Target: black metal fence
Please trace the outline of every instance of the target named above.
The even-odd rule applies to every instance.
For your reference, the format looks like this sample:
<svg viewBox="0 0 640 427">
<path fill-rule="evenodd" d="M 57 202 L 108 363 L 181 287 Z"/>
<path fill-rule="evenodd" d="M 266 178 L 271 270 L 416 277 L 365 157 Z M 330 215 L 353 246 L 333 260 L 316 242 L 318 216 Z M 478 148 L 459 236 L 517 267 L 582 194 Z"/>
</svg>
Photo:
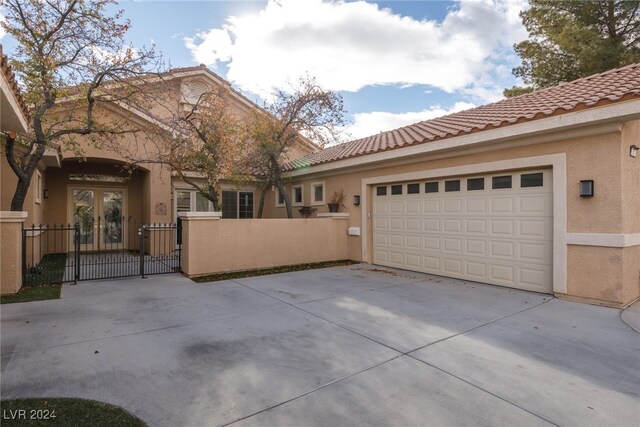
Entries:
<svg viewBox="0 0 640 427">
<path fill-rule="evenodd" d="M 32 285 L 76 282 L 82 280 L 101 279 L 171 273 L 181 271 L 181 224 L 140 224 L 134 220 L 122 217 L 116 220 L 104 221 L 100 218 L 75 224 L 42 225 L 23 228 L 23 249 L 22 260 L 24 285 Z"/>
</svg>

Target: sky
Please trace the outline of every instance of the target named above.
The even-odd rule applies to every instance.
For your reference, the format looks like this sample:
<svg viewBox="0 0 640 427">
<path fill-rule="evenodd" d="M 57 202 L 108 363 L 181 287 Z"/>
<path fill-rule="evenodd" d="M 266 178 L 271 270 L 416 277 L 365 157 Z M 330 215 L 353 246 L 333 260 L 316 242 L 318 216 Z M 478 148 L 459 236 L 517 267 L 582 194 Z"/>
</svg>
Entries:
<svg viewBox="0 0 640 427">
<path fill-rule="evenodd" d="M 134 46 L 154 44 L 171 67 L 193 66 L 202 63 L 230 82 L 245 95 L 261 104 L 272 99 L 275 89 L 287 90 L 302 75 L 314 76 L 324 88 L 340 92 L 344 98 L 347 122 L 341 138 L 346 141 L 499 100 L 503 89 L 521 83 L 510 71 L 521 62 L 512 45 L 528 37 L 518 13 L 526 7 L 526 0 L 392 1 L 282 0 L 260 1 L 166 1 L 128 0 L 118 3 L 133 26 L 126 36 Z M 9 55 L 15 43 L 0 32 L 0 41 Z"/>
</svg>

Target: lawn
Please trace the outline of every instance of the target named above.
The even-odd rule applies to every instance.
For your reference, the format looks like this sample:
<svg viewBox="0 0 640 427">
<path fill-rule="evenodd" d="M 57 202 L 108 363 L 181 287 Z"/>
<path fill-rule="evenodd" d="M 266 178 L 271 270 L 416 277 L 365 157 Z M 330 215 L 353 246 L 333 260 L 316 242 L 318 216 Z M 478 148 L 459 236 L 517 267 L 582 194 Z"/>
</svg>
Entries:
<svg viewBox="0 0 640 427">
<path fill-rule="evenodd" d="M 1 401 L 2 425 L 7 426 L 90 426 L 94 427 L 109 426 L 120 426 L 124 427 L 135 426 L 146 426 L 146 424 L 136 417 L 120 408 L 115 406 L 100 402 L 74 398 L 32 398 Z"/>
<path fill-rule="evenodd" d="M 34 301 L 54 299 L 60 299 L 61 285 L 59 284 L 44 284 L 46 285 L 30 286 L 24 286 L 15 294 L 0 297 L 0 304 L 16 303 Z"/>
<path fill-rule="evenodd" d="M 249 270 L 225 273 L 219 273 L 192 278 L 192 280 L 198 283 L 202 283 L 258 276 L 283 273 L 315 269 L 352 265 L 358 263 L 357 261 L 347 260 L 339 260 L 337 261 L 332 261 L 316 263 L 302 264 L 260 269 Z"/>
<path fill-rule="evenodd" d="M 46 254 L 38 264 L 29 268 L 24 277 L 24 284 L 28 286 L 48 284 L 57 284 L 62 283 L 64 277 L 67 254 L 65 253 L 54 253 L 52 254 Z"/>
</svg>

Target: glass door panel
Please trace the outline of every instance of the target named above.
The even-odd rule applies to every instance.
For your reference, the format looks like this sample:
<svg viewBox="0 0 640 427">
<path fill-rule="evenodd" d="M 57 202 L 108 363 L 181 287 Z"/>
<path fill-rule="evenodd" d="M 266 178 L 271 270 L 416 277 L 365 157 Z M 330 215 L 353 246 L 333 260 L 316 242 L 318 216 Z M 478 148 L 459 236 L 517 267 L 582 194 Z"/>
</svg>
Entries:
<svg viewBox="0 0 640 427">
<path fill-rule="evenodd" d="M 239 218 L 249 219 L 253 217 L 253 208 L 254 210 L 253 201 L 253 192 L 239 192 Z"/>
<path fill-rule="evenodd" d="M 123 222 L 123 191 L 113 190 L 102 190 L 102 233 L 101 249 L 120 249 L 124 243 Z"/>
<path fill-rule="evenodd" d="M 95 199 L 95 193 L 93 190 L 81 189 L 74 189 L 72 194 L 73 223 L 79 224 L 80 232 L 80 245 L 84 246 L 84 251 L 88 246 L 92 247 L 95 243 L 94 227 L 96 218 Z"/>
</svg>

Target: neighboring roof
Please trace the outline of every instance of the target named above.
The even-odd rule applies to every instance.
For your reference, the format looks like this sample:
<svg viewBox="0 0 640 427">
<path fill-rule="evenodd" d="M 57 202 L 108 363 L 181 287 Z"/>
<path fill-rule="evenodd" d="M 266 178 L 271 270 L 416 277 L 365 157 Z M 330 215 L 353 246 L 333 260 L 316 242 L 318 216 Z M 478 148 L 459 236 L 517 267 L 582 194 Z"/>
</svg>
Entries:
<svg viewBox="0 0 640 427">
<path fill-rule="evenodd" d="M 293 170 L 359 156 L 405 147 L 516 124 L 595 107 L 615 102 L 640 98 L 640 63 L 630 65 L 527 94 L 414 124 L 397 129 L 330 147 L 316 153 L 309 154 L 285 164 L 285 170 Z"/>
<path fill-rule="evenodd" d="M 0 43 L 0 73 L 7 85 L 10 93 L 4 94 L 7 96 L 12 95 L 19 110 L 16 114 L 22 114 L 25 122 L 29 120 L 30 116 L 27 105 L 23 97 L 16 78 L 11 66 L 9 63 L 8 58 L 3 52 L 2 46 Z"/>
</svg>

